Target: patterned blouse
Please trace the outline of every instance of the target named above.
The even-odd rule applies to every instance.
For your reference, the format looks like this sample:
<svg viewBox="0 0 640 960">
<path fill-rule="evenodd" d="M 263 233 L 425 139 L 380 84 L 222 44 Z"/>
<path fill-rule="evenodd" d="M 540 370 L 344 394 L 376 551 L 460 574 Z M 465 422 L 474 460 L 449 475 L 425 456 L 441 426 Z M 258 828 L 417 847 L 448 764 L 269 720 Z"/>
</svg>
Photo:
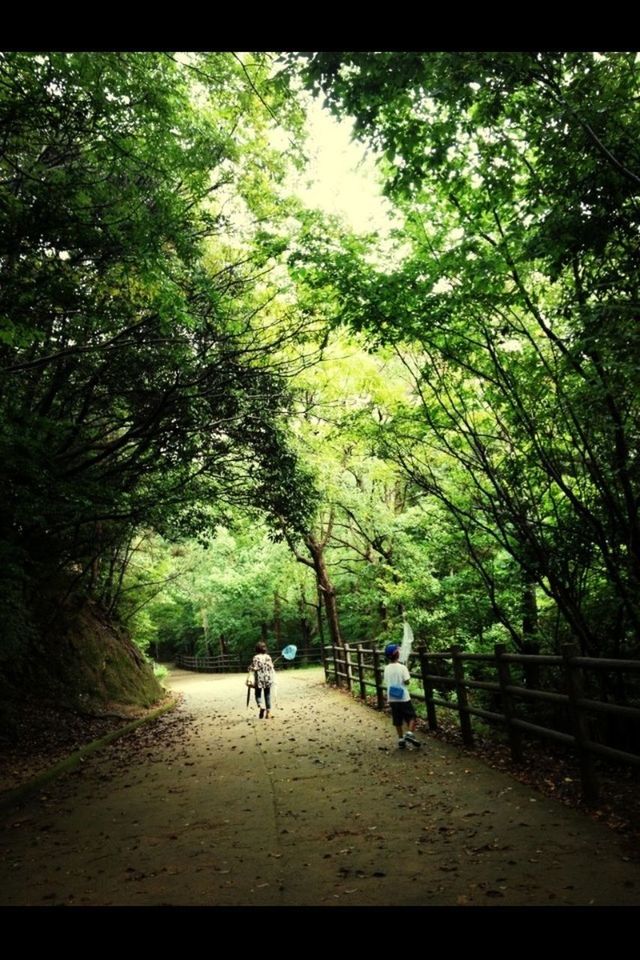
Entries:
<svg viewBox="0 0 640 960">
<path fill-rule="evenodd" d="M 250 669 L 256 672 L 256 687 L 261 688 L 273 685 L 275 677 L 275 671 L 271 657 L 265 653 L 261 653 L 254 656 Z"/>
</svg>

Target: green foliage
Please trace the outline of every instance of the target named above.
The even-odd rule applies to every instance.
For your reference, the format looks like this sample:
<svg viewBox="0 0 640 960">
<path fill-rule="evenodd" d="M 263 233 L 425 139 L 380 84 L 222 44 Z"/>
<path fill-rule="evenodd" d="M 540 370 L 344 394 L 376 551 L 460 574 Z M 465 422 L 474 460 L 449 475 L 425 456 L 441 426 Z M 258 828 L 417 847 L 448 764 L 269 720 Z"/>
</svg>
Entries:
<svg viewBox="0 0 640 960">
<path fill-rule="evenodd" d="M 275 85 L 258 94 L 256 84 L 267 84 L 268 60 L 256 54 L 248 65 L 232 54 L 41 54 L 0 54 L 0 119 L 4 133 L 0 153 L 0 367 L 0 548 L 13 559 L 2 603 L 15 620 L 10 635 L 17 636 L 23 617 L 17 595 L 25 584 L 22 612 L 31 595 L 45 590 L 56 597 L 70 590 L 97 596 L 112 611 L 134 531 L 151 527 L 166 536 L 207 537 L 235 502 L 278 511 L 300 528 L 312 492 L 289 446 L 285 419 L 290 405 L 286 363 L 271 363 L 291 335 L 284 318 L 269 316 L 272 294 L 253 273 L 265 263 L 264 252 L 227 237 L 234 224 L 226 208 L 234 205 L 238 239 L 253 217 L 281 215 L 274 187 L 283 174 L 283 159 L 267 145 L 267 127 L 282 98 Z M 150 624 L 140 635 L 147 644 L 155 639 Z M 295 120 L 293 108 L 285 103 L 282 112 Z"/>
<path fill-rule="evenodd" d="M 172 546 L 153 536 L 141 541 L 128 568 L 117 609 L 136 642 L 161 659 L 181 652 L 215 656 L 222 652 L 238 653 L 247 658 L 259 639 L 266 639 L 273 650 L 290 642 L 307 645 L 314 637 L 313 612 L 309 604 L 314 592 L 305 571 L 300 570 L 283 544 L 273 542 L 264 523 L 237 515 L 231 531 L 221 527 L 205 547 L 189 542 Z"/>
<path fill-rule="evenodd" d="M 437 500 L 452 519 L 497 621 L 517 647 L 537 638 L 555 644 L 572 634 L 588 652 L 635 652 L 640 634 L 639 436 L 636 430 L 640 341 L 636 330 L 638 201 L 638 57 L 634 54 L 336 53 L 310 55 L 301 67 L 308 86 L 323 91 L 334 111 L 354 115 L 359 133 L 386 154 L 387 191 L 405 215 L 412 250 L 399 268 L 372 269 L 370 257 L 346 245 L 336 251 L 330 239 L 318 237 L 294 263 L 299 285 L 307 280 L 316 297 L 325 284 L 335 319 L 370 334 L 372 344 L 391 344 L 404 364 L 414 396 L 389 411 L 381 429 L 380 451 L 424 497 Z M 543 637 L 539 631 L 553 622 L 543 607 L 549 602 L 563 618 Z"/>
<path fill-rule="evenodd" d="M 281 56 L 285 68 L 275 75 L 267 54 L 0 54 L 0 494 L 0 607 L 7 626 L 0 657 L 36 642 L 47 596 L 90 595 L 131 630 L 139 647 L 157 659 L 180 651 L 247 654 L 262 636 L 274 647 L 319 640 L 382 641 L 400 636 L 402 612 L 433 650 L 456 642 L 480 651 L 497 642 L 554 649 L 576 637 L 588 653 L 636 654 L 640 632 L 640 340 L 638 332 L 638 56 L 632 53 L 333 53 Z M 336 219 L 305 210 L 285 195 L 288 164 L 302 162 L 296 76 L 325 98 L 334 113 L 354 116 L 357 134 L 381 153 L 387 193 L 405 219 L 394 249 L 348 233 Z M 286 126 L 290 150 L 270 146 L 274 118 Z"/>
</svg>

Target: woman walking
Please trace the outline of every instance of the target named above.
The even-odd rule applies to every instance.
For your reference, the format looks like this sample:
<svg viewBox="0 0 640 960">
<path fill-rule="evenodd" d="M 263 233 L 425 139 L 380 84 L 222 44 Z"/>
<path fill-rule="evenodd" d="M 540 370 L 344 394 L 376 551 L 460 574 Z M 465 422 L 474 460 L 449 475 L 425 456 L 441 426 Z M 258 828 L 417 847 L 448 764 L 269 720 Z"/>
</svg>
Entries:
<svg viewBox="0 0 640 960">
<path fill-rule="evenodd" d="M 275 681 L 275 671 L 272 660 L 267 651 L 266 643 L 262 641 L 256 645 L 256 651 L 250 667 L 255 676 L 255 692 L 256 702 L 259 709 L 259 717 L 268 719 L 271 715 L 271 688 Z M 265 695 L 265 706 L 262 705 L 262 691 Z"/>
</svg>

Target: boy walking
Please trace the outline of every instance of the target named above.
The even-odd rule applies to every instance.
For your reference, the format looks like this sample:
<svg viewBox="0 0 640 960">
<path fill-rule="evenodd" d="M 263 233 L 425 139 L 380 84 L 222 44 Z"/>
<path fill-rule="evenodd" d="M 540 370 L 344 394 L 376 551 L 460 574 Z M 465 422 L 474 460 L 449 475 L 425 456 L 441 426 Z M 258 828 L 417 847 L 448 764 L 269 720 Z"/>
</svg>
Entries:
<svg viewBox="0 0 640 960">
<path fill-rule="evenodd" d="M 398 735 L 398 747 L 405 750 L 407 742 L 416 748 L 420 748 L 421 744 L 414 734 L 417 717 L 409 693 L 410 675 L 407 666 L 399 662 L 400 648 L 398 644 L 388 644 L 385 649 L 385 654 L 389 662 L 384 669 L 384 683 L 387 690 L 387 698 L 391 708 L 392 720 Z M 406 722 L 409 730 L 403 735 L 403 726 Z"/>
</svg>

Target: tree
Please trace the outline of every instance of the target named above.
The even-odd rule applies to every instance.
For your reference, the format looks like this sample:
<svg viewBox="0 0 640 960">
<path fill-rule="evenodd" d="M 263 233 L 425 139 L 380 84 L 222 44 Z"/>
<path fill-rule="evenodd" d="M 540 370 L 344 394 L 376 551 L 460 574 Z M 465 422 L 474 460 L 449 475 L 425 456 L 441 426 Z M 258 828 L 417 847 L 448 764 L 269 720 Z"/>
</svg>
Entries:
<svg viewBox="0 0 640 960">
<path fill-rule="evenodd" d="M 259 638 L 279 647 L 288 641 L 309 644 L 316 635 L 307 597 L 311 591 L 308 577 L 291 556 L 285 544 L 272 542 L 267 525 L 257 516 L 247 517 L 243 511 L 237 511 L 230 529 L 221 527 L 205 546 L 187 540 L 178 546 L 168 544 L 156 536 L 148 536 L 138 542 L 126 575 L 118 606 L 119 617 L 131 631 L 135 641 L 167 657 L 183 651 L 202 655 L 230 652 L 247 659 Z"/>
<path fill-rule="evenodd" d="M 268 78 L 268 59 L 257 55 L 248 62 L 229 53 L 185 57 L 163 54 L 7 54 L 0 55 L 1 182 L 0 297 L 0 489 L 0 557 L 6 582 L 1 595 L 16 638 L 23 637 L 29 609 L 43 591 L 59 600 L 65 593 L 100 596 L 112 609 L 130 544 L 140 527 L 172 535 L 207 535 L 235 502 L 269 506 L 267 496 L 299 526 L 308 506 L 285 428 L 290 395 L 284 364 L 270 366 L 269 357 L 295 334 L 282 316 L 263 321 L 272 299 L 263 279 L 268 269 L 265 250 L 230 237 L 251 230 L 269 202 L 272 215 L 278 206 L 276 192 L 265 189 L 272 169 L 274 184 L 282 175 L 282 160 L 266 144 L 273 110 L 293 111 Z"/>
<path fill-rule="evenodd" d="M 394 343 L 400 355 L 415 352 L 412 374 L 416 395 L 410 414 L 414 458 L 403 455 L 406 475 L 444 503 L 469 541 L 469 558 L 479 565 L 476 538 L 489 537 L 512 558 L 521 587 L 523 623 L 512 639 L 524 638 L 533 618 L 533 583 L 551 598 L 585 651 L 635 652 L 638 648 L 640 569 L 638 391 L 637 271 L 635 261 L 640 186 L 637 137 L 638 66 L 636 54 L 339 54 L 312 54 L 301 68 L 308 85 L 323 90 L 333 110 L 354 115 L 359 133 L 385 155 L 388 192 L 405 215 L 413 251 L 400 268 L 372 270 L 370 260 L 336 252 L 317 242 L 308 251 L 310 283 L 326 283 L 340 321 L 369 332 L 376 343 Z M 406 417 L 388 431 L 401 433 Z"/>
</svg>

